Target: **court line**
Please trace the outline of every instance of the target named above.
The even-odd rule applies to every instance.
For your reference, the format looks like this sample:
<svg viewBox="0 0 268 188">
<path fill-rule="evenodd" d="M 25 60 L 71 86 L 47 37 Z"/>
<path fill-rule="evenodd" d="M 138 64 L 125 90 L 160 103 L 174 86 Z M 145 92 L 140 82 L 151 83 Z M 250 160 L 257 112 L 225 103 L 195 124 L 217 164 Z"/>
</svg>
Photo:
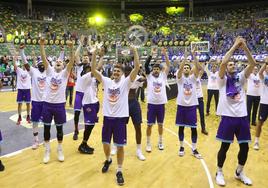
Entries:
<svg viewBox="0 0 268 188">
<path fill-rule="evenodd" d="M 198 159 L 200 160 L 203 167 L 206 173 L 208 180 L 210 188 L 214 188 L 214 185 L 212 179 L 211 174 L 206 164 L 204 159 L 202 158 L 203 159 Z M 173 131 L 165 127 L 164 128 L 164 129 L 173 135 L 177 137 L 178 137 L 177 133 L 176 133 Z M 184 138 L 184 142 L 191 148 L 191 146 Z"/>
</svg>

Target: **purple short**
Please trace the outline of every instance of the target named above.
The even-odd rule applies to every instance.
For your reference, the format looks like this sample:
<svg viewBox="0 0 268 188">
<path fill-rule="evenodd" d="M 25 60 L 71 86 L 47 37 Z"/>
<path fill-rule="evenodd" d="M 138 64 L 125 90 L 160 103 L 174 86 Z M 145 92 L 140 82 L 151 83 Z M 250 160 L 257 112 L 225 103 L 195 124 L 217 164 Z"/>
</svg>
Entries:
<svg viewBox="0 0 268 188">
<path fill-rule="evenodd" d="M 129 116 L 131 117 L 132 121 L 133 124 L 136 125 L 141 125 L 142 121 L 142 117 L 141 108 L 139 102 L 135 99 L 131 99 L 128 101 L 129 107 Z M 128 116 L 127 120 L 127 124 L 128 124 L 129 118 Z"/>
<path fill-rule="evenodd" d="M 42 115 L 43 121 L 45 125 L 50 125 L 52 121 L 53 117 L 54 119 L 55 125 L 61 125 L 65 123 L 66 123 L 66 116 L 65 103 L 58 103 L 56 104 L 44 102 L 43 106 Z"/>
<path fill-rule="evenodd" d="M 0 129 L 0 143 L 1 143 L 3 139 L 2 134 Z"/>
<path fill-rule="evenodd" d="M 98 122 L 98 119 L 97 114 L 99 111 L 99 102 L 92 104 L 85 104 L 83 107 L 84 121 L 85 125 L 93 125 Z"/>
<path fill-rule="evenodd" d="M 247 143 L 251 141 L 250 128 L 249 122 L 248 121 L 247 116 L 243 117 L 236 117 L 222 116 L 221 120 L 217 133 L 216 139 L 222 141 L 220 142 L 232 143 L 234 139 L 234 135 L 235 135 L 237 139 L 239 144 L 242 143 Z"/>
<path fill-rule="evenodd" d="M 156 119 L 158 124 L 162 124 L 162 126 L 164 122 L 165 110 L 165 104 L 149 104 L 148 102 L 147 111 L 147 125 L 150 126 L 156 123 Z"/>
<path fill-rule="evenodd" d="M 263 122 L 266 121 L 266 120 L 268 116 L 268 105 L 266 104 L 262 104 L 261 102 L 259 110 L 259 116 L 258 117 L 259 121 Z"/>
<path fill-rule="evenodd" d="M 45 102 L 42 102 L 32 101 L 31 116 L 31 121 L 37 123 L 42 121 L 42 115 L 43 103 Z"/>
<path fill-rule="evenodd" d="M 75 101 L 74 106 L 74 111 L 81 111 L 82 106 L 82 102 L 84 94 L 83 92 L 76 91 Z"/>
<path fill-rule="evenodd" d="M 197 119 L 196 110 L 197 106 L 185 106 L 177 105 L 176 123 L 177 126 L 187 127 L 196 128 L 197 124 Z"/>
<path fill-rule="evenodd" d="M 30 89 L 18 89 L 17 96 L 17 103 L 23 103 L 23 102 L 27 103 L 31 103 L 31 94 Z"/>
<path fill-rule="evenodd" d="M 102 132 L 102 141 L 103 143 L 110 144 L 112 136 L 113 136 L 113 141 L 116 146 L 122 146 L 126 145 L 127 141 L 127 137 L 126 122 L 127 121 L 125 117 L 121 118 L 112 117 L 108 117 L 104 116 Z"/>
</svg>

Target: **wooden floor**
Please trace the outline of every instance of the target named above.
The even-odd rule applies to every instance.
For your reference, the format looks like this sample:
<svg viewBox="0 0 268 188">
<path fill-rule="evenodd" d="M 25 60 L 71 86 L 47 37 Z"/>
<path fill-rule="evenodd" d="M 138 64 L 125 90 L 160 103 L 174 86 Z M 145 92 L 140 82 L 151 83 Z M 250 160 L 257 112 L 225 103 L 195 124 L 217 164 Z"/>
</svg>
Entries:
<svg viewBox="0 0 268 188">
<path fill-rule="evenodd" d="M 153 146 L 153 150 L 150 154 L 145 152 L 146 134 L 146 125 L 142 124 L 143 140 L 143 151 L 146 157 L 146 161 L 139 161 L 136 157 L 135 132 L 131 122 L 128 126 L 128 144 L 125 148 L 125 159 L 123 169 L 125 181 L 125 187 L 164 187 L 171 188 L 175 187 L 188 188 L 219 187 L 215 184 L 216 158 L 220 143 L 215 140 L 216 131 L 219 123 L 219 119 L 214 112 L 214 102 L 212 105 L 212 112 L 210 116 L 206 118 L 207 128 L 209 132 L 209 136 L 205 136 L 200 133 L 200 125 L 198 125 L 198 149 L 205 160 L 199 160 L 191 156 L 191 151 L 190 147 L 186 145 L 186 153 L 184 157 L 178 157 L 178 139 L 177 135 L 178 129 L 175 125 L 176 101 L 171 99 L 166 106 L 165 128 L 164 137 L 165 150 L 160 152 L 157 148 L 157 127 L 153 126 L 152 142 Z M 6 170 L 0 173 L 0 188 L 15 187 L 21 187 L 25 188 L 34 187 L 95 187 L 99 188 L 106 187 L 117 187 L 115 180 L 116 164 L 116 156 L 113 157 L 113 163 L 108 173 L 104 174 L 101 173 L 102 164 L 105 159 L 102 148 L 101 137 L 101 128 L 102 124 L 99 122 L 93 130 L 89 143 L 96 149 L 94 155 L 83 155 L 78 153 L 77 149 L 82 139 L 82 132 L 80 133 L 78 141 L 73 141 L 71 135 L 64 137 L 64 146 L 65 161 L 61 163 L 57 161 L 56 150 L 57 143 L 53 141 L 51 147 L 51 161 L 46 165 L 42 163 L 44 149 L 42 145 L 37 151 L 26 149 L 21 153 L 11 157 L 2 157 L 1 159 L 6 166 Z M 257 152 L 252 149 L 252 143 L 250 146 L 249 157 L 245 169 L 246 174 L 253 180 L 253 187 L 260 188 L 268 187 L 268 137 L 267 122 L 266 122 L 260 142 L 261 149 Z M 234 179 L 234 173 L 237 163 L 238 144 L 235 142 L 230 148 L 223 170 L 225 175 L 226 187 L 248 187 Z M 1 92 L 0 99 L 6 98 L 0 102 L 0 111 L 12 111 L 16 110 L 15 93 L 5 93 Z M 185 138 L 191 145 L 190 133 L 190 129 L 185 129 Z M 146 104 L 142 103 L 143 115 L 143 119 L 146 119 Z M 255 129 L 251 128 L 252 138 L 254 138 Z M 102 122 L 102 117 L 100 112 L 100 122 Z"/>
</svg>

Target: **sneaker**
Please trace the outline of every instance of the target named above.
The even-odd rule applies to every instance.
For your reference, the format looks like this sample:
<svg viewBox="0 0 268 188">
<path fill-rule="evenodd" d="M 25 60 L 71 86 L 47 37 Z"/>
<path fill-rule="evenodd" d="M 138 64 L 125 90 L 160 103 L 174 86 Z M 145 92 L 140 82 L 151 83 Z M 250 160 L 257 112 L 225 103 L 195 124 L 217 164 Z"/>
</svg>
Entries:
<svg viewBox="0 0 268 188">
<path fill-rule="evenodd" d="M 192 155 L 198 159 L 202 159 L 201 153 L 200 155 L 199 152 L 196 150 L 198 149 L 196 149 L 192 151 Z"/>
<path fill-rule="evenodd" d="M 34 141 L 33 146 L 32 144 L 32 149 L 35 150 L 39 147 L 39 142 L 38 141 Z"/>
<path fill-rule="evenodd" d="M 243 171 L 239 173 L 238 174 L 236 170 L 235 174 L 235 178 L 239 180 L 245 184 L 246 185 L 252 185 L 252 183 L 251 179 L 246 176 L 243 172 Z"/>
<path fill-rule="evenodd" d="M 78 138 L 79 132 L 77 131 L 75 131 L 73 136 L 73 140 L 78 140 Z"/>
<path fill-rule="evenodd" d="M 184 147 L 180 147 L 178 154 L 181 158 L 182 157 L 185 155 Z"/>
<path fill-rule="evenodd" d="M 102 173 L 106 173 L 108 171 L 110 164 L 111 166 L 112 160 L 111 158 L 108 162 L 108 160 L 105 160 L 104 165 L 102 169 Z"/>
<path fill-rule="evenodd" d="M 47 164 L 49 162 L 50 158 L 50 150 L 49 149 L 45 149 L 45 152 L 43 160 L 44 164 Z"/>
<path fill-rule="evenodd" d="M 21 116 L 19 116 L 16 124 L 19 125 L 20 125 L 22 120 Z"/>
<path fill-rule="evenodd" d="M 28 114 L 26 120 L 29 125 L 31 122 L 30 116 Z"/>
<path fill-rule="evenodd" d="M 116 173 L 117 183 L 117 184 L 121 186 L 124 185 L 124 180 L 123 175 L 121 171 L 119 171 Z"/>
<path fill-rule="evenodd" d="M 160 150 L 164 150 L 164 146 L 162 142 L 159 142 L 158 145 L 158 149 Z"/>
<path fill-rule="evenodd" d="M 225 186 L 225 182 L 223 174 L 221 171 L 218 171 L 216 174 L 216 184 L 217 184 L 221 186 Z"/>
<path fill-rule="evenodd" d="M 203 133 L 201 134 L 208 135 L 208 133 L 206 129 L 204 129 L 200 132 Z"/>
<path fill-rule="evenodd" d="M 255 150 L 259 150 L 259 144 L 260 143 L 256 142 L 255 141 L 253 149 Z"/>
<path fill-rule="evenodd" d="M 63 149 L 59 147 L 58 147 L 57 151 L 58 155 L 58 159 L 60 162 L 64 162 L 64 158 Z"/>
<path fill-rule="evenodd" d="M 86 143 L 82 143 L 82 145 L 81 143 L 78 149 L 79 152 L 85 154 L 93 154 L 94 153 L 94 149 L 90 148 Z"/>
<path fill-rule="evenodd" d="M 144 155 L 143 155 L 141 150 L 139 148 L 136 153 L 138 159 L 142 161 L 145 161 L 146 159 Z"/>
<path fill-rule="evenodd" d="M 146 152 L 151 152 L 152 150 L 151 144 L 149 143 L 147 143 L 146 148 Z"/>
<path fill-rule="evenodd" d="M 0 161 L 0 171 L 4 171 L 5 170 L 5 166 L 3 164 L 1 160 Z"/>
<path fill-rule="evenodd" d="M 115 155 L 117 152 L 117 147 L 114 145 L 112 145 L 111 151 L 111 155 Z"/>
</svg>

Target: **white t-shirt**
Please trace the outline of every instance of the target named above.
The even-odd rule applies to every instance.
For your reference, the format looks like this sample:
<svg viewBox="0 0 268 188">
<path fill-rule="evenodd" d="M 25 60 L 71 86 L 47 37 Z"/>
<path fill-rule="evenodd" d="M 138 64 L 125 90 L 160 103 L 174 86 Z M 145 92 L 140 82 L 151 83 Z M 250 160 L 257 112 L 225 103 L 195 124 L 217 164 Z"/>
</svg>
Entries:
<svg viewBox="0 0 268 188">
<path fill-rule="evenodd" d="M 267 104 L 268 106 L 268 73 L 264 73 L 264 78 L 265 79 L 261 80 L 262 84 L 261 95 L 260 103 L 265 104 Z"/>
<path fill-rule="evenodd" d="M 129 90 L 132 83 L 129 76 L 125 78 L 122 76 L 119 82 L 115 82 L 115 81 L 109 78 L 102 76 L 102 80 L 104 89 L 103 106 L 103 115 L 109 117 L 127 117 L 129 116 L 128 97 Z"/>
<path fill-rule="evenodd" d="M 261 86 L 261 81 L 258 74 L 256 75 L 252 73 L 247 80 L 247 95 L 254 96 L 260 96 Z"/>
<path fill-rule="evenodd" d="M 75 87 L 76 91 L 83 92 L 84 92 L 82 85 L 81 77 L 81 73 L 83 70 L 83 66 L 77 66 L 77 77 L 76 86 Z"/>
<path fill-rule="evenodd" d="M 214 73 L 209 71 L 208 73 L 207 71 L 208 79 L 207 89 L 212 90 L 219 90 L 218 82 L 217 81 L 218 75 L 218 71 Z"/>
<path fill-rule="evenodd" d="M 183 106 L 193 106 L 198 105 L 198 101 L 196 91 L 196 78 L 193 74 L 186 77 L 183 74 L 182 76 L 179 80 L 177 76 L 176 77 L 177 84 L 178 88 L 177 103 L 177 104 Z"/>
<path fill-rule="evenodd" d="M 244 85 L 246 81 L 245 75 L 243 70 L 242 72 L 237 74 L 238 81 L 237 85 L 239 86 L 239 94 L 238 94 L 233 98 L 227 96 L 226 94 L 226 90 L 227 76 L 225 75 L 223 79 L 222 79 L 218 77 L 219 89 L 219 103 L 217 109 L 217 115 L 233 117 L 242 117 L 247 116 L 246 97 L 245 91 L 244 89 Z"/>
<path fill-rule="evenodd" d="M 48 66 L 47 71 L 47 75 L 46 84 L 47 84 L 44 95 L 44 100 L 45 102 L 57 104 L 58 103 L 65 103 L 66 101 L 66 95 L 65 93 L 69 74 L 66 68 L 62 70 L 62 71 L 58 73 L 50 66 Z"/>
<path fill-rule="evenodd" d="M 196 90 L 197 98 L 199 98 L 203 97 L 203 93 L 202 88 L 201 80 L 202 79 L 198 78 L 196 80 Z"/>
<path fill-rule="evenodd" d="M 142 77 L 138 75 L 137 74 L 135 81 L 134 80 L 133 85 L 132 83 L 130 89 L 139 89 L 137 88 L 142 87 L 143 83 L 144 82 L 139 82 L 138 80 Z"/>
<path fill-rule="evenodd" d="M 30 75 L 27 70 L 23 70 L 23 69 L 19 67 L 18 66 L 16 70 L 17 76 L 17 89 L 31 89 L 31 79 Z"/>
<path fill-rule="evenodd" d="M 151 72 L 147 78 L 147 99 L 149 104 L 163 104 L 167 103 L 166 85 L 167 80 L 167 76 L 165 72 L 160 72 L 159 76 L 158 77 L 154 77 Z"/>
<path fill-rule="evenodd" d="M 85 104 L 93 104 L 98 102 L 97 93 L 97 82 L 95 77 L 92 77 L 91 71 L 81 77 L 81 79 L 83 83 L 83 88 L 84 94 L 82 102 L 83 106 Z"/>
<path fill-rule="evenodd" d="M 37 68 L 30 67 L 29 75 L 30 73 L 32 80 L 32 101 L 36 101 L 39 102 L 43 101 L 43 97 L 46 85 L 46 72 L 45 70 L 42 74 Z"/>
</svg>

